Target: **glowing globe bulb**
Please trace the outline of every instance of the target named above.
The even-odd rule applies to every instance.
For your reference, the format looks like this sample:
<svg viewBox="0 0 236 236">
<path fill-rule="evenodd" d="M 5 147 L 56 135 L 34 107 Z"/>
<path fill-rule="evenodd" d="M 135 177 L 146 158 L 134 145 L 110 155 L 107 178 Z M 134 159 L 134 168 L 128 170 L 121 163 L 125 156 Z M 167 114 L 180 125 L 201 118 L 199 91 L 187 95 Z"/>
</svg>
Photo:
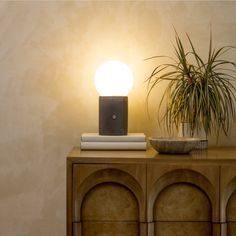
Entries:
<svg viewBox="0 0 236 236">
<path fill-rule="evenodd" d="M 97 68 L 95 75 L 95 85 L 97 90 L 101 97 L 102 96 L 127 96 L 133 86 L 133 74 L 132 72 L 127 65 L 122 62 L 115 60 L 111 61 L 109 61 L 104 63 Z"/>
</svg>

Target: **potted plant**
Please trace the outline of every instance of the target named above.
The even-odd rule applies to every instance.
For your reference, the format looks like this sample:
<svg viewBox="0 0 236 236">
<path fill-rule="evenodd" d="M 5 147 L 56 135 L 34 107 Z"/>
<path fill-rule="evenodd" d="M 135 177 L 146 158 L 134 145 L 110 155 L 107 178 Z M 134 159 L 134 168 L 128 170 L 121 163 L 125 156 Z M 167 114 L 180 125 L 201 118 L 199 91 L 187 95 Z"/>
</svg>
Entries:
<svg viewBox="0 0 236 236">
<path fill-rule="evenodd" d="M 176 31 L 175 38 L 176 45 L 174 47 L 175 57 L 164 56 L 169 62 L 161 64 L 157 64 L 150 75 L 147 80 L 148 85 L 147 100 L 149 99 L 150 94 L 154 92 L 154 88 L 158 87 L 160 82 L 167 81 L 168 83 L 160 102 L 158 106 L 158 117 L 159 121 L 164 121 L 168 131 L 172 134 L 173 128 L 178 128 L 182 122 L 187 122 L 192 136 L 199 132 L 202 126 L 205 131 L 206 136 L 215 130 L 217 139 L 222 130 L 227 137 L 231 120 L 235 120 L 236 84 L 236 64 L 233 62 L 224 58 L 225 54 L 236 47 L 224 46 L 217 49 L 213 49 L 212 42 L 212 37 L 210 33 L 208 56 L 205 62 L 196 50 L 194 44 L 187 33 L 187 41 L 190 49 L 186 50 L 179 36 Z M 162 59 L 162 56 L 155 56 L 147 59 Z M 164 113 L 159 111 L 164 107 Z"/>
</svg>

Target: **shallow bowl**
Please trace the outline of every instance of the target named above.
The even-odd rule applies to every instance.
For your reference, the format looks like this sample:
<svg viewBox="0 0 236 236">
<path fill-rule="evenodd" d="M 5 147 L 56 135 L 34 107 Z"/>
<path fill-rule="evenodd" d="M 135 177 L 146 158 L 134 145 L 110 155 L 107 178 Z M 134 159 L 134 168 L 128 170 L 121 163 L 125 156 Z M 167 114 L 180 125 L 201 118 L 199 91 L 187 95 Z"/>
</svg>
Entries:
<svg viewBox="0 0 236 236">
<path fill-rule="evenodd" d="M 153 148 L 160 153 L 173 154 L 185 154 L 190 152 L 199 146 L 200 142 L 200 139 L 196 138 L 182 138 L 162 137 L 150 137 L 149 140 L 150 143 Z"/>
</svg>

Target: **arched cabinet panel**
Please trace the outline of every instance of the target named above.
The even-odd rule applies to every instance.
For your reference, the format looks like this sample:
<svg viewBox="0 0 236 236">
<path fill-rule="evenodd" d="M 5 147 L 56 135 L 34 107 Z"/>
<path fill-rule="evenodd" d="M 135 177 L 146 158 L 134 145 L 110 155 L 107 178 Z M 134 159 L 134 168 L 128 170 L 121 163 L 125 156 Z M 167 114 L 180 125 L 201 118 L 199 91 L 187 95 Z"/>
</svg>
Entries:
<svg viewBox="0 0 236 236">
<path fill-rule="evenodd" d="M 153 212 L 152 210 L 155 202 L 160 193 L 166 188 L 174 184 L 182 184 L 180 185 L 174 185 L 172 192 L 175 188 L 175 192 L 188 191 L 190 195 L 191 190 L 195 194 L 191 197 L 202 196 L 201 193 L 204 193 L 207 198 L 211 207 L 211 214 L 210 212 L 212 222 L 218 222 L 219 216 L 219 169 L 217 166 L 203 165 L 174 165 L 170 164 L 166 165 L 160 164 L 154 164 L 148 165 L 147 172 L 147 186 L 148 206 L 147 204 L 148 212 L 148 219 L 150 222 L 153 221 Z M 185 197 L 183 194 L 176 194 L 176 200 L 183 197 L 182 201 L 184 201 Z M 181 189 L 175 186 L 182 186 Z"/>
<path fill-rule="evenodd" d="M 207 236 L 212 235 L 211 228 L 211 213 L 212 211 L 210 202 L 208 198 L 204 192 L 197 187 L 191 184 L 185 183 L 177 183 L 169 186 L 162 190 L 157 197 L 154 206 L 153 210 L 154 224 L 154 235 L 162 236 L 181 235 L 186 235 Z"/>
<path fill-rule="evenodd" d="M 236 166 L 228 165 L 223 165 L 221 168 L 221 221 L 226 223 L 222 230 L 222 234 L 225 236 L 235 236 L 236 232 Z"/>
<path fill-rule="evenodd" d="M 139 218 L 139 210 L 138 203 L 135 197 L 131 191 L 126 187 L 116 183 L 110 182 L 106 182 L 98 185 L 93 188 L 86 194 L 82 203 L 82 214 L 81 218 L 82 226 L 82 236 L 90 236 L 105 235 L 118 236 L 122 235 L 126 236 L 135 236 L 139 235 L 139 226 L 138 222 Z"/>
<path fill-rule="evenodd" d="M 85 164 L 81 164 L 73 166 L 74 178 L 73 188 L 74 228 L 74 236 L 142 236 L 143 228 L 141 223 L 145 217 L 145 177 L 145 168 L 141 165 L 99 164 L 101 165 Z"/>
<path fill-rule="evenodd" d="M 198 187 L 188 183 L 176 183 L 167 187 L 160 192 L 155 201 L 153 211 L 154 209 L 154 221 L 211 221 L 211 205 L 209 200 L 205 193 L 200 189 Z"/>
<path fill-rule="evenodd" d="M 114 182 L 106 182 L 97 185 L 88 192 L 85 196 L 82 203 L 82 208 L 81 215 L 82 221 L 101 221 L 99 220 L 106 221 L 138 221 L 139 215 L 139 209 L 137 201 L 135 197 L 131 191 L 126 187 L 121 185 Z"/>
<path fill-rule="evenodd" d="M 236 233 L 236 189 L 231 195 L 228 201 L 228 203 L 226 209 L 227 228 L 227 235 L 230 236 L 234 236 Z"/>
<path fill-rule="evenodd" d="M 172 236 L 170 235 L 183 236 L 187 235 L 196 236 L 209 236 L 216 235 L 217 226 L 213 225 L 214 220 L 217 222 L 219 214 L 219 205 L 218 194 L 219 182 L 218 169 L 217 167 L 213 167 L 198 165 L 148 165 L 147 178 L 147 189 L 148 203 L 147 207 L 148 211 L 148 221 L 150 222 L 149 231 L 149 235 L 160 236 Z"/>
</svg>

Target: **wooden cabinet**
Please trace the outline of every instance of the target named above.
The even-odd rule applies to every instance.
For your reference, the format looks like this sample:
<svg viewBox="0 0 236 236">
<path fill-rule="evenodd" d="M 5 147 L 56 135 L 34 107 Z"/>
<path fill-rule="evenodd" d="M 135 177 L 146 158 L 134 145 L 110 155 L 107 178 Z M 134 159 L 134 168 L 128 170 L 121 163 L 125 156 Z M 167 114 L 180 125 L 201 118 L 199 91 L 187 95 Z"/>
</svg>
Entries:
<svg viewBox="0 0 236 236">
<path fill-rule="evenodd" d="M 151 149 L 146 152 L 142 151 L 81 151 L 75 147 L 68 156 L 67 161 L 67 236 L 173 236 L 234 236 L 236 231 L 236 148 L 224 148 L 212 149 L 202 152 L 194 152 L 189 155 L 160 155 Z"/>
</svg>

